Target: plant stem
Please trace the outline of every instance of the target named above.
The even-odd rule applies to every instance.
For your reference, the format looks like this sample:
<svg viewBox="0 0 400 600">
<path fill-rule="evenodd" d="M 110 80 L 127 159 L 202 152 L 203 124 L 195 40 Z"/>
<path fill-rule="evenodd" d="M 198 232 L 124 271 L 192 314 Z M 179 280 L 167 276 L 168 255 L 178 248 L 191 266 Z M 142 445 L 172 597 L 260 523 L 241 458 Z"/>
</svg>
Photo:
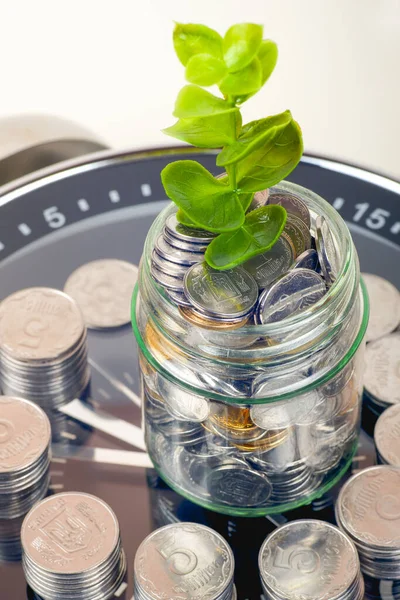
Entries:
<svg viewBox="0 0 400 600">
<path fill-rule="evenodd" d="M 236 168 L 236 164 L 232 164 L 229 170 L 228 174 L 230 183 L 233 189 L 236 190 L 237 186 Z M 228 95 L 226 99 L 229 104 L 233 107 L 237 106 L 236 105 L 232 95 Z M 236 134 L 235 136 L 235 141 L 236 139 Z"/>
</svg>

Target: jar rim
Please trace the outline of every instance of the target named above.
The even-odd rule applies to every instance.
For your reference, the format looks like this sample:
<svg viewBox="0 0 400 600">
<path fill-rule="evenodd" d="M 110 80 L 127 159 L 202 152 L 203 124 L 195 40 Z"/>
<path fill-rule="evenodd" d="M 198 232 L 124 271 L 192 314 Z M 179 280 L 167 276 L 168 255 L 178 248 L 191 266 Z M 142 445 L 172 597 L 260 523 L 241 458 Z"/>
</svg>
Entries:
<svg viewBox="0 0 400 600">
<path fill-rule="evenodd" d="M 132 296 L 131 311 L 132 328 L 141 353 L 142 353 L 151 366 L 161 373 L 165 378 L 183 388 L 194 394 L 203 396 L 210 399 L 223 401 L 228 404 L 250 405 L 261 404 L 267 404 L 281 401 L 291 399 L 301 394 L 305 394 L 328 382 L 343 369 L 354 356 L 364 337 L 368 325 L 369 315 L 369 299 L 365 283 L 361 276 L 360 283 L 360 287 L 362 303 L 362 316 L 359 329 L 350 348 L 338 363 L 320 377 L 314 380 L 303 387 L 274 396 L 252 398 L 246 397 L 230 397 L 194 386 L 181 379 L 179 379 L 173 375 L 158 361 L 154 357 L 148 349 L 139 327 L 136 316 L 136 311 L 139 294 L 139 285 L 137 282 Z M 214 357 L 209 357 L 210 362 L 214 361 Z"/>
</svg>

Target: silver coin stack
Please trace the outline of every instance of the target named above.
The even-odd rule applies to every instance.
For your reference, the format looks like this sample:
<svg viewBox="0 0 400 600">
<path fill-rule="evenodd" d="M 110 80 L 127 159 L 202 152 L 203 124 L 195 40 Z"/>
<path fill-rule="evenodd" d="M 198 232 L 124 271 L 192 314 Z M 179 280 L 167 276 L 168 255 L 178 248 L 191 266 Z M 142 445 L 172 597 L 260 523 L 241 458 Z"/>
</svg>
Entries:
<svg viewBox="0 0 400 600">
<path fill-rule="evenodd" d="M 311 520 L 298 520 L 281 526 L 268 536 L 261 547 L 259 555 L 259 566 L 261 581 L 265 596 L 269 600 L 338 600 L 361 600 L 364 596 L 364 584 L 360 569 L 359 561 L 354 544 L 337 528 L 323 521 Z"/>
<path fill-rule="evenodd" d="M 400 373 L 398 368 L 400 357 L 400 333 L 396 332 L 374 341 L 367 344 L 365 355 L 365 359 L 366 365 L 364 377 L 364 397 L 371 410 L 377 414 L 379 414 L 391 405 L 400 403 Z"/>
<path fill-rule="evenodd" d="M 400 404 L 396 404 L 385 410 L 376 422 L 374 433 L 374 438 L 378 461 L 382 464 L 386 464 L 398 467 L 400 467 Z"/>
<path fill-rule="evenodd" d="M 122 548 L 118 520 L 108 505 L 98 498 L 87 494 L 70 492 L 54 495 L 37 504 L 26 516 L 21 529 L 21 536 L 23 552 L 22 564 L 27 582 L 34 592 L 44 600 L 107 600 L 115 594 L 124 580 L 126 571 L 126 558 Z"/>
<path fill-rule="evenodd" d="M 341 490 L 336 505 L 336 520 L 341 529 L 353 540 L 359 553 L 361 569 L 365 574 L 378 579 L 400 580 L 400 469 L 385 465 L 368 468 L 356 474 L 347 481 Z"/>
<path fill-rule="evenodd" d="M 88 385 L 90 376 L 87 359 L 87 334 L 81 311 L 73 300 L 60 291 L 41 287 L 22 290 L 7 297 L 0 305 L 0 386 L 4 394 L 26 398 L 34 402 L 50 413 L 64 404 L 81 395 Z"/>
<path fill-rule="evenodd" d="M 148 536 L 138 548 L 134 563 L 134 600 L 158 600 L 162 598 L 175 598 L 179 596 L 180 600 L 236 600 L 236 590 L 233 582 L 234 570 L 234 559 L 232 551 L 222 536 L 206 526 L 193 523 L 176 523 L 158 529 Z"/>
<path fill-rule="evenodd" d="M 14 519 L 28 512 L 34 504 L 45 496 L 49 483 L 50 447 L 51 433 L 49 420 L 43 411 L 33 403 L 22 399 L 4 396 L 0 396 L 0 519 Z"/>
</svg>

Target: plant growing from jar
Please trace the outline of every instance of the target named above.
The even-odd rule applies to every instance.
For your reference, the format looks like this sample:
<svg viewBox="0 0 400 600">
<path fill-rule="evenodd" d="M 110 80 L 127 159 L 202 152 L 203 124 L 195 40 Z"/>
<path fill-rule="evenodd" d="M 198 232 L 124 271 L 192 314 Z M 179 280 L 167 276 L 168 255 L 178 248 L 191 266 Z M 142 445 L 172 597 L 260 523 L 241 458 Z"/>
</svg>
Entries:
<svg viewBox="0 0 400 600">
<path fill-rule="evenodd" d="M 226 169 L 221 177 L 215 177 L 197 161 L 181 160 L 169 163 L 160 174 L 167 196 L 178 206 L 177 221 L 190 228 L 201 229 L 217 234 L 206 250 L 205 259 L 209 266 L 218 270 L 230 269 L 270 249 L 278 240 L 286 224 L 286 210 L 276 203 L 253 209 L 252 202 L 255 193 L 274 186 L 290 174 L 300 160 L 303 150 L 302 132 L 289 110 L 244 124 L 239 107 L 262 88 L 274 70 L 278 55 L 275 42 L 263 38 L 263 26 L 255 24 L 244 23 L 231 26 L 224 36 L 203 25 L 191 24 L 176 24 L 173 37 L 176 54 L 185 68 L 185 77 L 189 83 L 179 93 L 175 103 L 174 116 L 179 119 L 174 125 L 164 130 L 166 134 L 201 148 L 215 149 L 222 148 L 216 159 L 217 166 Z M 220 97 L 202 88 L 217 85 Z"/>
</svg>

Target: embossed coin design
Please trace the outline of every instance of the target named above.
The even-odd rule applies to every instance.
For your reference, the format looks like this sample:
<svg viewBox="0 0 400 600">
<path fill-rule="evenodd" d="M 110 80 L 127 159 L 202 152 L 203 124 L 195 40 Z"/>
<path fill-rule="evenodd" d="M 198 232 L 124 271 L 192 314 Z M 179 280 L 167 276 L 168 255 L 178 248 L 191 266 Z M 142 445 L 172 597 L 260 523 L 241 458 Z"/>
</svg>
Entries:
<svg viewBox="0 0 400 600">
<path fill-rule="evenodd" d="M 400 467 L 400 404 L 396 404 L 385 410 L 376 422 L 374 433 L 374 439 L 379 458 L 381 463 L 385 463 L 393 466 Z"/>
<path fill-rule="evenodd" d="M 232 551 L 222 536 L 206 526 L 193 523 L 175 523 L 156 530 L 145 539 L 139 547 L 134 562 L 135 598 L 147 600 L 175 600 L 179 596 L 180 600 L 230 600 L 233 593 L 234 560 Z"/>
<path fill-rule="evenodd" d="M 31 588 L 45 600 L 78 600 L 82 598 L 88 600 L 109 599 L 120 586 L 125 574 L 126 566 L 125 556 L 122 549 L 118 522 L 113 512 L 108 505 L 98 498 L 84 493 L 70 492 L 55 495 L 44 500 L 36 505 L 25 518 L 21 530 L 21 537 L 23 552 L 23 566 L 26 579 Z"/>
<path fill-rule="evenodd" d="M 191 393 L 175 385 L 160 375 L 158 378 L 158 383 L 159 393 L 174 414 L 179 418 L 185 419 L 194 422 L 202 422 L 208 418 L 210 410 L 209 403 L 207 399 L 193 393 Z"/>
<path fill-rule="evenodd" d="M 366 350 L 365 355 L 366 367 L 364 377 L 365 392 L 377 403 L 385 407 L 400 402 L 400 333 L 395 333 L 368 344 Z"/>
<path fill-rule="evenodd" d="M 65 292 L 75 300 L 82 311 L 87 327 L 96 329 L 117 327 L 125 325 L 130 322 L 130 303 L 133 290 L 137 280 L 138 269 L 135 265 L 121 260 L 111 259 L 103 259 L 87 263 L 75 270 L 68 278 L 64 288 Z"/>
<path fill-rule="evenodd" d="M 332 285 L 336 279 L 340 269 L 340 266 L 338 260 L 339 253 L 337 251 L 334 238 L 329 228 L 328 222 L 326 220 L 323 216 L 318 216 L 316 220 L 316 235 L 315 240 L 321 269 L 328 286 Z"/>
<path fill-rule="evenodd" d="M 302 254 L 303 252 L 311 247 L 311 235 L 309 230 L 305 224 L 299 219 L 293 215 L 288 215 L 284 230 L 284 234 L 289 237 L 294 249 L 295 253 L 295 258 Z"/>
<path fill-rule="evenodd" d="M 272 248 L 268 251 L 249 260 L 243 264 L 243 268 L 253 276 L 257 283 L 260 289 L 264 289 L 279 277 L 288 271 L 293 262 L 293 253 L 290 245 L 285 238 L 281 237 Z"/>
<path fill-rule="evenodd" d="M 374 578 L 400 580 L 400 468 L 384 465 L 384 466 L 370 467 L 352 476 L 345 484 L 340 491 L 336 505 L 336 519 L 340 527 L 349 535 L 356 545 L 359 553 L 362 571 Z"/>
<path fill-rule="evenodd" d="M 261 324 L 276 322 L 299 313 L 305 310 L 320 300 L 326 292 L 326 287 L 322 277 L 313 271 L 306 269 L 297 269 L 286 274 L 260 295 L 258 306 L 256 310 L 258 319 Z"/>
<path fill-rule="evenodd" d="M 258 298 L 258 285 L 252 276 L 241 267 L 224 271 L 216 271 L 203 262 L 190 268 L 184 278 L 185 294 L 195 307 L 204 313 L 222 319 L 228 319 L 232 317 L 240 317 L 249 313 L 254 306 Z"/>
<path fill-rule="evenodd" d="M 296 196 L 292 194 L 284 192 L 276 192 L 272 191 L 269 196 L 268 204 L 278 204 L 285 208 L 289 215 L 293 215 L 299 218 L 306 226 L 309 230 L 311 224 L 310 213 L 306 204 L 303 200 Z"/>
<path fill-rule="evenodd" d="M 283 600 L 328 600 L 332 599 L 361 600 L 363 596 L 363 586 L 356 549 L 350 540 L 336 527 L 323 521 L 313 520 L 299 520 L 285 524 L 274 531 L 266 538 L 259 552 L 259 566 L 262 585 L 267 598 Z"/>
<path fill-rule="evenodd" d="M 46 361 L 61 356 L 76 344 L 82 336 L 84 325 L 82 314 L 75 302 L 62 292 L 48 288 L 27 288 L 9 296 L 0 304 L 0 342 L 2 352 L 15 359 L 29 361 Z"/>
<path fill-rule="evenodd" d="M 381 277 L 367 273 L 362 273 L 362 277 L 366 285 L 368 293 L 370 306 L 370 312 L 368 326 L 366 334 L 366 342 L 373 341 L 385 336 L 395 330 L 400 323 L 400 294 L 393 284 Z"/>
<path fill-rule="evenodd" d="M 210 493 L 217 503 L 247 507 L 247 506 L 256 507 L 266 504 L 271 494 L 272 488 L 271 484 L 264 475 L 244 466 L 240 466 L 237 464 L 227 464 L 211 469 L 206 476 L 206 486 Z"/>
</svg>

